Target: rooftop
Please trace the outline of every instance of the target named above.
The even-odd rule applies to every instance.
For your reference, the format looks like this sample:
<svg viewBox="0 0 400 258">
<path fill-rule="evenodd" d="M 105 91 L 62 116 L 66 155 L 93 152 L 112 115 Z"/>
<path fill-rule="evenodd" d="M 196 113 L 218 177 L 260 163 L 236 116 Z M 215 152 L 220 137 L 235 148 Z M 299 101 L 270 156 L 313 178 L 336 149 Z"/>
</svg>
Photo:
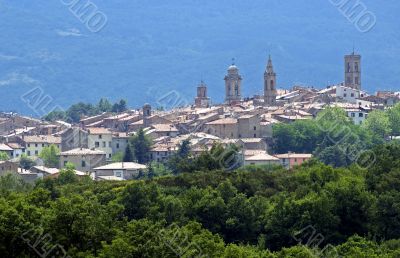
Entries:
<svg viewBox="0 0 400 258">
<path fill-rule="evenodd" d="M 116 162 L 118 163 L 113 163 L 103 166 L 95 168 L 93 169 L 98 170 L 133 170 L 144 169 L 148 168 L 144 165 L 132 162 Z"/>
</svg>

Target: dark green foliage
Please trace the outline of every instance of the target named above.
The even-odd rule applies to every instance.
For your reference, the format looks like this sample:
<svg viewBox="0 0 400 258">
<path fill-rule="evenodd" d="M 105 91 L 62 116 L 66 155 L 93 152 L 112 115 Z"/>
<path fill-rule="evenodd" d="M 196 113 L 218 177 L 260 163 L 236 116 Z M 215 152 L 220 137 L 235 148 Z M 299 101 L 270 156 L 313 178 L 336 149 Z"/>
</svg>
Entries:
<svg viewBox="0 0 400 258">
<path fill-rule="evenodd" d="M 400 257 L 400 216 L 399 173 L 400 165 L 398 158 L 400 146 L 397 142 L 374 148 L 376 159 L 367 170 L 359 168 L 355 165 L 347 168 L 334 168 L 313 160 L 291 171 L 278 167 L 248 166 L 235 171 L 217 170 L 208 170 L 130 182 L 97 182 L 75 177 L 72 167 L 68 166 L 57 179 L 46 179 L 38 181 L 34 187 L 24 184 L 21 180 L 10 175 L 0 179 L 0 253 L 2 257 L 32 257 L 36 252 L 23 240 L 29 236 L 34 240 L 43 235 L 51 236 L 51 244 L 61 246 L 72 257 L 190 257 L 202 256 L 213 257 L 356 257 Z M 151 164 L 148 170 L 158 174 L 159 164 Z"/>
<path fill-rule="evenodd" d="M 128 109 L 127 102 L 123 99 L 119 101 L 112 105 L 106 98 L 102 98 L 97 105 L 92 105 L 94 104 L 80 102 L 69 107 L 66 111 L 58 110 L 53 111 L 43 117 L 47 121 L 52 121 L 60 120 L 65 121 L 71 123 L 78 123 L 83 116 L 89 116 L 98 115 L 104 112 L 123 112 Z"/>
<path fill-rule="evenodd" d="M 132 137 L 129 141 L 130 144 L 133 151 L 133 156 L 138 163 L 143 164 L 147 164 L 150 160 L 150 151 L 152 143 L 150 138 L 144 134 L 146 133 L 141 128 L 137 133 L 137 134 Z"/>
<path fill-rule="evenodd" d="M 134 157 L 130 144 L 128 144 L 123 155 L 123 157 L 122 161 L 125 162 L 132 162 L 134 161 Z"/>
<path fill-rule="evenodd" d="M 24 154 L 22 154 L 20 158 L 19 164 L 21 168 L 28 170 L 29 169 L 36 165 L 34 161 L 30 158 Z"/>
</svg>

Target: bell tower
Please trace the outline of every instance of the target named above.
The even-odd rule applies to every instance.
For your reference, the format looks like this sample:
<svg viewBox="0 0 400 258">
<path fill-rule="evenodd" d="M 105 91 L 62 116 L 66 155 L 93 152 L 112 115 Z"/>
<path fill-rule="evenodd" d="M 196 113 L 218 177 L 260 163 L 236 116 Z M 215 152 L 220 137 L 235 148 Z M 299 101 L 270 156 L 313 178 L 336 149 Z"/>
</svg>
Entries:
<svg viewBox="0 0 400 258">
<path fill-rule="evenodd" d="M 354 50 L 353 49 L 353 53 L 345 56 L 345 86 L 348 87 L 356 89 L 361 90 L 361 55 L 355 54 Z"/>
<path fill-rule="evenodd" d="M 241 88 L 242 78 L 240 74 L 239 75 L 239 70 L 237 66 L 235 65 L 234 60 L 234 58 L 232 64 L 228 69 L 228 74 L 224 77 L 225 83 L 225 102 L 228 104 L 235 104 L 240 102 L 241 100 Z"/>
<path fill-rule="evenodd" d="M 276 88 L 276 74 L 274 71 L 271 56 L 269 56 L 269 58 L 267 66 L 264 75 L 264 105 L 267 106 L 275 106 L 276 104 L 277 91 Z"/>
</svg>

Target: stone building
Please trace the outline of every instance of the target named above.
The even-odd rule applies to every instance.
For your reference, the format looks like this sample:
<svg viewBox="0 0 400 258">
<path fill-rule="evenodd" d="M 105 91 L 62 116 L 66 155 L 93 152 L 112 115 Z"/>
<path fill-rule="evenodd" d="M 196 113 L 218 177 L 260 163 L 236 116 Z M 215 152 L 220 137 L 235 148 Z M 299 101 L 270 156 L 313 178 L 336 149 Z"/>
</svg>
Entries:
<svg viewBox="0 0 400 258">
<path fill-rule="evenodd" d="M 240 74 L 239 75 L 239 70 L 237 66 L 233 63 L 228 69 L 228 74 L 224 77 L 225 83 L 225 102 L 228 104 L 233 105 L 239 103 L 241 100 L 241 90 L 242 78 Z"/>
<path fill-rule="evenodd" d="M 361 90 L 361 55 L 355 54 L 353 50 L 353 53 L 345 56 L 345 86 L 359 90 Z"/>
<path fill-rule="evenodd" d="M 195 106 L 199 108 L 206 108 L 210 106 L 210 99 L 211 98 L 207 97 L 207 86 L 202 80 L 201 82 L 197 88 L 197 96 L 195 99 Z"/>
<path fill-rule="evenodd" d="M 60 159 L 60 168 L 65 168 L 68 162 L 74 164 L 76 170 L 87 172 L 93 172 L 94 168 L 104 165 L 106 162 L 106 153 L 100 150 L 95 150 L 80 148 L 75 149 L 59 153 Z"/>
<path fill-rule="evenodd" d="M 276 104 L 277 91 L 276 86 L 276 74 L 273 69 L 272 60 L 270 55 L 269 58 L 265 73 L 264 74 L 264 102 L 265 106 L 275 106 Z"/>
</svg>

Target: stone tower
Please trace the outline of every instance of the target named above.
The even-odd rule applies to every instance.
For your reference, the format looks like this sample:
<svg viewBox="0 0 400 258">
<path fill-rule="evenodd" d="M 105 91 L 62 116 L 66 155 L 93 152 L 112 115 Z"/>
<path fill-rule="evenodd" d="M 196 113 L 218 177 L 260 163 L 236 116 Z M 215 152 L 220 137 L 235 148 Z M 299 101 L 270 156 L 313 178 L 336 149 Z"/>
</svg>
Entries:
<svg viewBox="0 0 400 258">
<path fill-rule="evenodd" d="M 264 74 L 264 105 L 267 106 L 275 106 L 276 104 L 277 91 L 276 88 L 276 74 L 273 69 L 273 66 L 271 56 L 269 56 L 269 58 L 265 73 Z"/>
<path fill-rule="evenodd" d="M 241 100 L 241 88 L 242 78 L 240 74 L 239 75 L 239 70 L 237 66 L 233 62 L 231 66 L 228 69 L 228 74 L 224 77 L 225 83 L 225 89 L 226 93 L 225 102 L 228 104 L 235 104 L 240 102 Z"/>
<path fill-rule="evenodd" d="M 345 56 L 345 86 L 348 87 L 356 89 L 361 90 L 361 55 L 355 54 L 353 50 L 353 53 Z"/>
<path fill-rule="evenodd" d="M 151 116 L 151 112 L 152 108 L 151 105 L 146 103 L 143 107 L 143 123 L 145 127 L 148 127 L 150 123 L 149 119 Z"/>
<path fill-rule="evenodd" d="M 202 80 L 201 82 L 197 88 L 197 96 L 195 99 L 195 106 L 205 108 L 210 106 L 210 99 L 211 98 L 207 97 L 207 86 Z"/>
</svg>

